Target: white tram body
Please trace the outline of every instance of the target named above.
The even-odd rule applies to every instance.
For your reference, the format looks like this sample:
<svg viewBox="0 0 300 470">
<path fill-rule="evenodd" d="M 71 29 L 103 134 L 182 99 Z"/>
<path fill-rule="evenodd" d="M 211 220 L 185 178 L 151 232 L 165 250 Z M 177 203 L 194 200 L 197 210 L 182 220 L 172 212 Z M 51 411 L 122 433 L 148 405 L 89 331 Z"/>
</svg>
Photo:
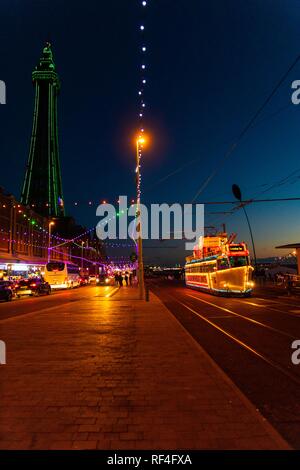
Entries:
<svg viewBox="0 0 300 470">
<path fill-rule="evenodd" d="M 185 281 L 187 286 L 192 288 L 199 289 L 215 294 L 224 295 L 250 295 L 253 288 L 252 274 L 254 269 L 251 265 L 248 251 L 245 243 L 231 243 L 226 234 L 222 234 L 222 236 L 216 237 L 205 237 L 199 242 L 199 246 L 195 247 L 193 255 L 186 259 L 185 272 Z"/>
</svg>

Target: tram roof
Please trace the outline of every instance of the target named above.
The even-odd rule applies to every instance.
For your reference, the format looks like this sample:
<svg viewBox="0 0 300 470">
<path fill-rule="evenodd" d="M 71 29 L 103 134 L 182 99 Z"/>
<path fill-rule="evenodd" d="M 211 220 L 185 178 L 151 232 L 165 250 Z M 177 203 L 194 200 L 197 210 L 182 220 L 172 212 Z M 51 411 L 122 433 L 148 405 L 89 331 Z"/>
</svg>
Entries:
<svg viewBox="0 0 300 470">
<path fill-rule="evenodd" d="M 217 259 L 220 256 L 218 255 L 213 255 L 213 256 L 202 258 L 197 259 L 193 259 L 187 262 L 186 264 L 192 264 L 200 262 L 212 261 Z"/>
</svg>

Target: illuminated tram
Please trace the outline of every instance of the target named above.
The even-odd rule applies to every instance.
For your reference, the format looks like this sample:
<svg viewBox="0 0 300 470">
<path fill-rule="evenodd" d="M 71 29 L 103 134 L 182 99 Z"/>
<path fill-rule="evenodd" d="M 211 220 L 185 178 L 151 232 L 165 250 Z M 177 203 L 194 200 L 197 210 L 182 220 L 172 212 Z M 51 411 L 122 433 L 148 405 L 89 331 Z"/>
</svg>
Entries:
<svg viewBox="0 0 300 470">
<path fill-rule="evenodd" d="M 186 258 L 185 273 L 185 281 L 187 287 L 203 290 L 213 294 L 224 295 L 240 295 L 245 296 L 250 295 L 254 285 L 252 279 L 252 275 L 254 268 L 251 266 L 249 254 L 245 243 L 231 243 L 237 234 L 233 234 L 228 239 L 226 233 L 215 236 L 200 237 L 199 245 L 194 248 L 193 255 Z"/>
</svg>

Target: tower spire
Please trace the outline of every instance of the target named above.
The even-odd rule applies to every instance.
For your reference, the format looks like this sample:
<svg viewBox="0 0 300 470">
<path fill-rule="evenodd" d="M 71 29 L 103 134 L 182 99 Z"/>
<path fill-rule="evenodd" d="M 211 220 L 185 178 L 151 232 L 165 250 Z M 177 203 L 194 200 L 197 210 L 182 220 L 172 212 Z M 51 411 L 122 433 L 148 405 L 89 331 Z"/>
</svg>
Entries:
<svg viewBox="0 0 300 470">
<path fill-rule="evenodd" d="M 58 133 L 57 110 L 57 99 L 60 89 L 60 83 L 53 56 L 52 48 L 50 43 L 47 41 L 42 51 L 41 58 L 32 73 L 32 78 L 35 89 L 35 97 L 32 132 L 31 137 L 29 155 L 21 196 L 21 202 L 25 205 L 30 205 L 34 207 L 37 212 L 43 215 L 53 217 L 64 216 L 64 209 L 62 184 L 59 155 Z"/>
</svg>

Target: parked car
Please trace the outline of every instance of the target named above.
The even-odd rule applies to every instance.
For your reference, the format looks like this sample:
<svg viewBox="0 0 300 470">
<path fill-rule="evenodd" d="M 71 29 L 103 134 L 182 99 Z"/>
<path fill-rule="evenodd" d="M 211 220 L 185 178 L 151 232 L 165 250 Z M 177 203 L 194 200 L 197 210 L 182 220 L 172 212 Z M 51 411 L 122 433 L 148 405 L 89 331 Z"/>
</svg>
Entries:
<svg viewBox="0 0 300 470">
<path fill-rule="evenodd" d="M 13 280 L 9 279 L 5 281 L 10 288 L 12 289 L 13 293 L 13 297 L 15 297 L 16 293 L 16 288 L 18 284 L 18 281 L 17 280 Z"/>
<path fill-rule="evenodd" d="M 90 275 L 89 278 L 89 284 L 98 284 L 99 282 L 99 277 L 96 275 Z"/>
<path fill-rule="evenodd" d="M 30 295 L 30 296 L 46 294 L 49 295 L 51 292 L 51 287 L 49 283 L 39 278 L 32 278 L 30 279 L 24 279 L 20 281 L 19 282 L 16 288 L 16 293 L 17 297 L 21 297 L 23 295 Z"/>
<path fill-rule="evenodd" d="M 81 276 L 79 281 L 80 285 L 80 286 L 84 286 L 88 284 L 89 283 L 89 279 L 88 276 Z"/>
<path fill-rule="evenodd" d="M 0 284 L 0 300 L 9 301 L 11 301 L 14 295 L 14 292 L 12 283 L 9 281 L 2 281 L 1 279 Z"/>
<path fill-rule="evenodd" d="M 99 276 L 98 283 L 101 285 L 109 285 L 111 282 L 111 280 L 108 275 L 102 274 L 100 275 Z"/>
</svg>

